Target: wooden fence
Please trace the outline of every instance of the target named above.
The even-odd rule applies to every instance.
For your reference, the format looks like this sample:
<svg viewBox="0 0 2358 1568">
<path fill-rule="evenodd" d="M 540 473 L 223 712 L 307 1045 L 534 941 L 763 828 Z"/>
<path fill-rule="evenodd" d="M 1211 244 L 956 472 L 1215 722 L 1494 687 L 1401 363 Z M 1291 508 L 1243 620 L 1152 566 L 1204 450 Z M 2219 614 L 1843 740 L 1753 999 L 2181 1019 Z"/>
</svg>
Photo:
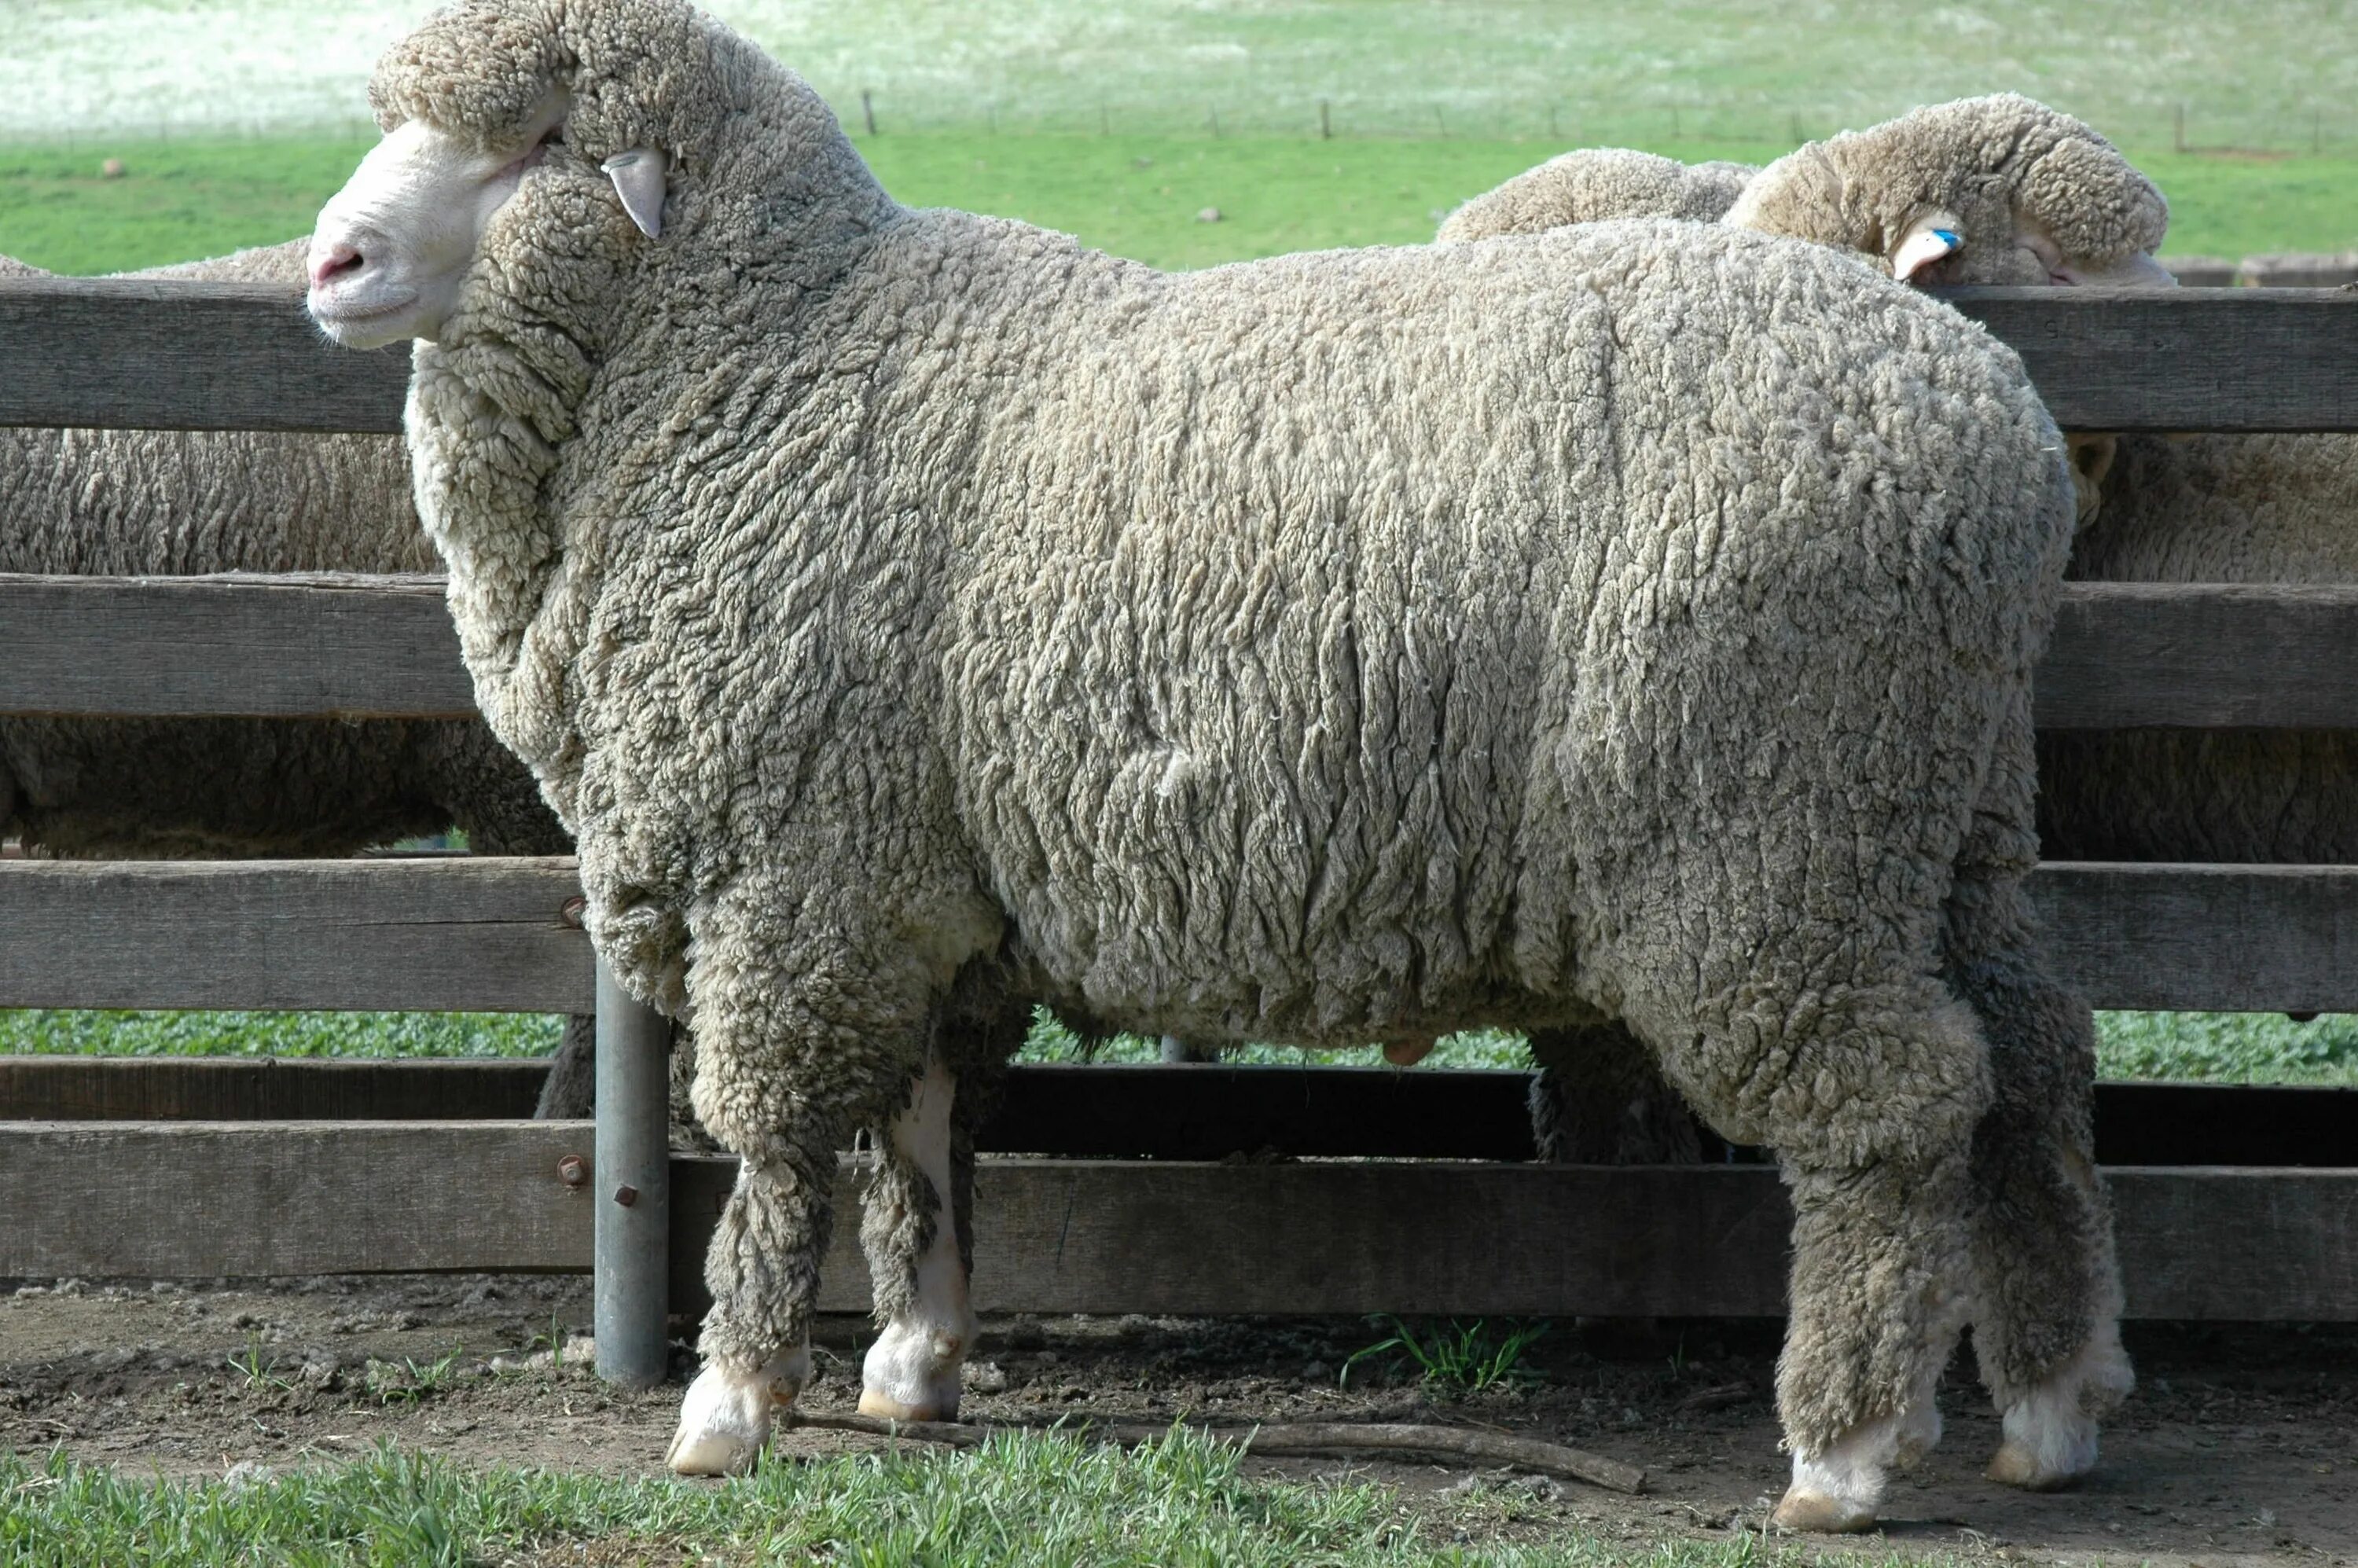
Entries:
<svg viewBox="0 0 2358 1568">
<path fill-rule="evenodd" d="M 1520 1074 L 1179 1066 L 1019 1069 L 978 1181 L 977 1300 L 985 1309 L 1101 1312 L 1766 1314 L 1780 1312 L 1788 1210 L 1773 1172 L 1741 1150 L 1700 1168 L 1549 1168 L 1531 1163 Z M 672 1304 L 700 1301 L 699 1261 L 733 1162 L 689 1157 L 622 1172 L 593 1138 L 644 1133 L 660 1095 L 601 1101 L 601 1125 L 529 1122 L 535 1064 L 151 1062 L 0 1058 L 0 1275 L 218 1276 L 409 1270 L 579 1271 L 600 1263 L 600 1338 L 662 1341 L 662 1294 L 612 1292 L 598 1227 L 627 1221 L 643 1285 L 670 1257 Z M 0 1006 L 590 1011 L 600 1000 L 568 861 L 437 858 L 341 861 L 0 862 Z M 344 717 L 464 716 L 472 698 L 434 579 L 323 577 L 75 579 L 0 576 L 0 714 Z M 2358 1320 L 2358 1092 L 2104 1086 L 2098 1149 L 2115 1189 L 2133 1315 Z M 40 281 L 0 284 L 0 423 L 371 432 L 396 430 L 406 356 L 329 350 L 282 293 L 223 286 Z M 2130 430 L 2358 430 L 2358 297 L 2290 291 L 1974 290 L 1952 297 L 2017 347 L 2066 427 Z M 2358 1011 L 2358 868 L 2070 864 L 2042 867 L 2033 884 L 2065 971 L 2103 1008 Z M 2039 687 L 2043 727 L 2358 726 L 2358 588 L 2072 586 Z M 840 1226 L 822 1301 L 831 1310 L 865 1305 L 855 1227 Z M 616 1060 L 646 1064 L 651 1045 L 609 1006 Z M 617 1185 L 646 1194 L 622 1214 Z"/>
</svg>

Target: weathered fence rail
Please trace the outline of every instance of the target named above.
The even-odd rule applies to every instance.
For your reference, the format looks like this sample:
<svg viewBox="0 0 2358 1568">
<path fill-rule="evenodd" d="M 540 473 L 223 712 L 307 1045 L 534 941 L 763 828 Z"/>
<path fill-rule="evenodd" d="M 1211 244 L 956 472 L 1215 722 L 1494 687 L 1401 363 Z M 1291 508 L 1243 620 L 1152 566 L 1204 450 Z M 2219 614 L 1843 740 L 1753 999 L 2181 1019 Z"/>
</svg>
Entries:
<svg viewBox="0 0 2358 1568">
<path fill-rule="evenodd" d="M 466 718 L 476 710 L 438 576 L 225 575 L 166 578 L 57 578 L 0 573 L 0 713 L 140 717 Z M 2043 728 L 2336 726 L 2358 712 L 2358 585 L 2327 587 L 2070 583 L 2038 684 L 2038 717 Z"/>
<path fill-rule="evenodd" d="M 0 860 L 0 931 L 6 932 L 6 964 L 0 967 L 0 1007 L 233 1008 L 590 1012 L 594 1000 L 591 957 L 574 909 L 579 889 L 569 859 L 453 859 L 184 862 Z M 2235 866 L 2082 862 L 2042 865 L 2031 882 L 2061 971 L 2102 1008 L 2156 1010 L 2358 1011 L 2358 867 Z"/>
<path fill-rule="evenodd" d="M 370 433 L 398 433 L 409 358 L 400 348 L 360 355 L 330 347 L 308 321 L 295 295 L 258 286 L 49 278 L 0 280 L 0 358 L 11 370 L 0 382 L 0 424 Z M 2059 423 L 2068 428 L 2114 430 L 2302 431 L 2358 428 L 2358 309 L 2342 290 L 1965 288 L 1942 295 L 2017 351 Z"/>
<path fill-rule="evenodd" d="M 1531 1165 L 1520 1075 L 1094 1067 L 1018 1072 L 978 1182 L 978 1303 L 1035 1311 L 1764 1314 L 1781 1310 L 1787 1208 L 1774 1175 L 1736 1151 L 1701 1169 L 1549 1169 Z M 672 1189 L 672 1217 L 593 1247 L 600 1261 L 668 1249 L 674 1303 L 701 1300 L 697 1261 L 734 1170 L 728 1160 L 656 1159 L 582 1124 L 524 1122 L 539 1071 L 532 1064 L 265 1064 L 0 1059 L 0 1274 L 219 1275 L 405 1270 L 585 1270 L 620 1160 L 639 1160 L 633 1183 Z M 451 860 L 185 864 L 0 861 L 0 1006 L 413 1008 L 587 1011 L 598 993 L 569 862 Z M 474 711 L 436 580 L 416 579 L 0 579 L 0 715 L 456 719 Z M 2358 1319 L 2358 1095 L 2114 1085 L 2100 1089 L 2099 1156 L 2111 1166 L 2133 1314 Z M 0 282 L 0 424 L 382 433 L 398 430 L 408 356 L 331 351 L 284 293 L 230 286 L 40 280 Z M 2065 427 L 2123 430 L 2358 430 L 2358 297 L 2298 290 L 2138 292 L 1955 290 L 1948 297 L 2016 348 Z M 2043 728 L 2358 726 L 2358 588 L 2088 585 L 2071 589 L 2039 683 Z M 2062 967 L 2101 1006 L 2358 1011 L 2358 867 L 2044 866 L 2032 883 Z M 661 1293 L 641 1293 L 618 1325 L 601 1280 L 601 1358 L 611 1329 L 660 1363 Z M 824 1305 L 865 1305 L 853 1227 L 839 1227 Z"/>
</svg>

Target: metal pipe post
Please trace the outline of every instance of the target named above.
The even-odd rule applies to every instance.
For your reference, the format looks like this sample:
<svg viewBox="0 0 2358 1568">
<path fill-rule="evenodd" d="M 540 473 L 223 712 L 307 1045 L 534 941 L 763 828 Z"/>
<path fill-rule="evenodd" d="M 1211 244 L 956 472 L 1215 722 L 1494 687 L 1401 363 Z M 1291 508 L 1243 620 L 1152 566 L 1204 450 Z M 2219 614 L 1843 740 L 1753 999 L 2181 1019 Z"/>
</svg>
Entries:
<svg viewBox="0 0 2358 1568">
<path fill-rule="evenodd" d="M 594 1327 L 597 1369 L 602 1379 L 630 1387 L 648 1387 L 662 1381 L 667 1370 L 667 1292 L 669 1220 L 668 1124 L 668 1024 L 661 1015 L 630 997 L 600 960 L 597 968 L 594 1271 Z"/>
</svg>

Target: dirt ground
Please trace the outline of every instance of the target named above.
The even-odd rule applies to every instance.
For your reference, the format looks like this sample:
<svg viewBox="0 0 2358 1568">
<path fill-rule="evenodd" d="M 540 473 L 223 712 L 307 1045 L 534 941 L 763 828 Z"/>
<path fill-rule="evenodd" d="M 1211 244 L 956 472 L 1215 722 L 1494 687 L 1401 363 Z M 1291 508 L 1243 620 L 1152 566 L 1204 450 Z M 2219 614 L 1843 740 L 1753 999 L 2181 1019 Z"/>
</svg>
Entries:
<svg viewBox="0 0 2358 1568">
<path fill-rule="evenodd" d="M 30 1455 L 60 1444 L 76 1456 L 146 1474 L 218 1476 L 243 1461 L 284 1466 L 360 1452 L 384 1439 L 473 1462 L 655 1474 L 680 1390 L 610 1390 L 585 1368 L 588 1281 L 578 1278 L 406 1276 L 135 1286 L 64 1281 L 0 1284 L 0 1443 Z M 1558 1325 L 1529 1355 L 1544 1383 L 1451 1401 L 1360 1367 L 1347 1390 L 1336 1386 L 1344 1358 L 1379 1336 L 1360 1322 L 1098 1318 L 990 1320 L 969 1379 L 969 1418 L 1037 1422 L 1064 1417 L 1439 1421 L 1533 1433 L 1645 1465 L 1650 1485 L 1643 1497 L 1417 1464 L 1362 1463 L 1348 1467 L 1399 1487 L 1414 1506 L 1487 1535 L 1530 1538 L 1565 1526 L 1637 1542 L 1757 1530 L 1783 1477 L 1770 1398 L 1776 1324 Z M 1962 1358 L 1944 1386 L 1948 1436 L 1921 1473 L 1898 1482 L 1876 1545 L 2010 1561 L 2201 1565 L 2358 1563 L 2358 1334 L 2348 1326 L 2143 1325 L 2128 1334 L 2142 1387 L 2106 1435 L 2104 1465 L 2079 1491 L 2033 1498 L 1981 1480 L 1997 1430 Z M 812 1408 L 849 1411 L 856 1400 L 864 1319 L 825 1319 Z M 818 1454 L 871 1440 L 800 1431 L 780 1439 L 782 1451 Z M 1341 1461 L 1252 1462 L 1266 1471 L 1336 1473 Z"/>
</svg>

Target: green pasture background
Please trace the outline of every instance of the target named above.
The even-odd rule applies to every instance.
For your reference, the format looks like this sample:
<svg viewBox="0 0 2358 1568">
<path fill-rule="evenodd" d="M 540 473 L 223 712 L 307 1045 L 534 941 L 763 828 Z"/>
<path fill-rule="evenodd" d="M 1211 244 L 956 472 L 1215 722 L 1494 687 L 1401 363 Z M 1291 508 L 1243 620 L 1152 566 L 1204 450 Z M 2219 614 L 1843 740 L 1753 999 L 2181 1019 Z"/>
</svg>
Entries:
<svg viewBox="0 0 2358 1568">
<path fill-rule="evenodd" d="M 2017 89 L 2082 114 L 2117 139 L 2172 200 L 2171 255 L 2358 248 L 2358 59 L 2336 0 L 2266 0 L 2154 10 L 2140 0 L 1903 7 L 1880 0 L 1687 0 L 1635 8 L 1571 0 L 1206 0 L 1183 7 L 1130 0 L 717 0 L 714 9 L 801 70 L 829 99 L 887 186 L 910 204 L 958 206 L 1035 222 L 1150 264 L 1184 268 L 1320 247 L 1422 242 L 1456 203 L 1570 145 L 1628 145 L 1676 157 L 1766 162 L 1804 139 L 1950 96 Z M 59 273 L 92 274 L 157 265 L 299 235 L 370 144 L 357 87 L 303 52 L 318 13 L 291 0 L 238 0 L 217 8 L 246 16 L 239 59 L 189 64 L 178 92 L 105 83 L 142 48 L 168 59 L 182 22 L 163 0 L 122 0 L 118 5 L 54 5 L 22 17 L 0 70 L 0 252 Z M 484 1016 L 0 1012 L 0 1051 L 350 1054 L 535 1054 L 554 1043 L 554 1020 Z M 2107 1015 L 2102 1020 L 2105 1070 L 2114 1076 L 2358 1083 L 2358 1019 L 2295 1024 L 2277 1015 Z M 1471 1065 L 1516 1062 L 1511 1036 L 1449 1041 L 1435 1060 Z M 1078 1043 L 1044 1023 L 1032 1053 L 1067 1056 Z M 270 73 L 273 92 L 255 92 L 239 71 Z M 1135 1059 L 1146 1043 L 1120 1041 L 1108 1054 Z"/>
<path fill-rule="evenodd" d="M 855 137 L 888 188 L 910 204 L 957 206 L 1044 224 L 1112 252 L 1164 266 L 1191 267 L 1322 247 L 1424 242 L 1454 206 L 1562 149 L 1543 137 L 1485 140 L 1002 132 L 971 128 Z M 347 134 L 337 137 L 81 138 L 0 147 L 0 253 L 56 272 L 87 274 L 140 268 L 308 233 L 319 206 L 341 183 L 370 143 Z M 2131 151 L 2172 200 L 2170 255 L 2358 248 L 2358 156 Z M 1661 141 L 1645 145 L 1670 157 L 1766 162 L 1790 149 L 1790 142 Z M 106 158 L 121 160 L 119 178 L 101 173 Z"/>
</svg>

